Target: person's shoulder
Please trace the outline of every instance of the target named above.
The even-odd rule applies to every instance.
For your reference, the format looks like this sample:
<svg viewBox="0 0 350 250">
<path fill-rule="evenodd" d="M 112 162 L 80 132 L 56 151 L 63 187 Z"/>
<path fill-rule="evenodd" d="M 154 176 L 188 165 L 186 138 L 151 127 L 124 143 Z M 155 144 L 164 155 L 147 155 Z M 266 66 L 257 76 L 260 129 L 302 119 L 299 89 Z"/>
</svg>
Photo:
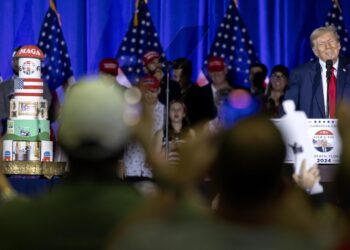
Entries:
<svg viewBox="0 0 350 250">
<path fill-rule="evenodd" d="M 348 57 L 340 56 L 339 59 L 339 63 L 341 67 L 344 67 L 350 69 L 350 58 Z"/>
<path fill-rule="evenodd" d="M 298 75 L 304 76 L 307 72 L 316 72 L 318 67 L 320 67 L 318 60 L 314 60 L 297 66 L 291 70 L 291 77 Z"/>
<path fill-rule="evenodd" d="M 1 82 L 0 81 L 0 86 L 4 87 L 7 86 L 12 86 L 12 85 L 14 81 L 12 78 L 10 78 L 5 80 Z"/>
</svg>

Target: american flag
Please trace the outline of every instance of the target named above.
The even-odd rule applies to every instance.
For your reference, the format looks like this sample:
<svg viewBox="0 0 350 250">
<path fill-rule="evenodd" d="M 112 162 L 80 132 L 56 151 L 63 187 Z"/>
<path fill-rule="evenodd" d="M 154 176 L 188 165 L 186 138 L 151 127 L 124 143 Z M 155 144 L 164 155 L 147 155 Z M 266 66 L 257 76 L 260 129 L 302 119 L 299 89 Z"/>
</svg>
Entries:
<svg viewBox="0 0 350 250">
<path fill-rule="evenodd" d="M 333 1 L 332 7 L 331 8 L 328 14 L 327 19 L 325 23 L 326 26 L 330 25 L 334 25 L 336 27 L 338 35 L 339 35 L 340 41 L 342 47 L 341 49 L 341 53 L 345 56 L 350 56 L 350 40 L 347 29 L 346 29 L 340 7 L 338 1 Z"/>
<path fill-rule="evenodd" d="M 43 82 L 41 79 L 35 78 L 15 78 L 14 81 L 15 96 L 19 96 L 36 97 L 42 97 L 43 95 Z"/>
<path fill-rule="evenodd" d="M 158 35 L 152 22 L 151 15 L 147 6 L 146 2 L 143 0 L 139 0 L 137 3 L 136 10 L 134 16 L 129 25 L 128 30 L 118 51 L 116 57 L 121 66 L 122 71 L 128 79 L 132 84 L 138 82 L 140 76 L 144 75 L 143 70 L 142 58 L 145 53 L 149 51 L 157 51 L 161 56 L 163 60 L 165 56 L 163 50 L 160 43 Z"/>
<path fill-rule="evenodd" d="M 212 56 L 218 56 L 223 57 L 228 68 L 228 79 L 236 86 L 240 86 L 249 87 L 249 66 L 253 63 L 259 62 L 254 48 L 253 43 L 250 39 L 246 28 L 234 2 L 232 1 L 223 19 L 218 28 L 216 36 L 211 46 L 210 53 L 207 58 L 208 59 Z M 205 62 L 204 72 L 208 72 L 206 70 L 207 59 Z"/>
<path fill-rule="evenodd" d="M 14 80 L 14 89 L 16 93 L 16 89 L 17 90 L 23 89 L 24 85 L 24 83 L 23 79 L 16 77 Z"/>
<path fill-rule="evenodd" d="M 69 84 L 74 82 L 74 77 L 66 43 L 62 31 L 60 18 L 53 0 L 50 0 L 50 6 L 45 16 L 41 29 L 38 42 L 38 47 L 45 53 L 45 58 L 42 67 L 42 78 L 48 85 L 51 91 L 52 101 L 50 111 L 50 118 L 51 122 L 54 122 L 58 116 L 60 105 L 63 102 L 65 90 L 69 85 Z"/>
<path fill-rule="evenodd" d="M 73 78 L 73 71 L 72 71 L 70 59 L 65 41 L 61 28 L 60 21 L 55 8 L 53 1 L 51 1 L 50 6 L 46 14 L 41 28 L 40 35 L 38 43 L 38 47 L 44 52 L 45 56 L 44 61 L 42 65 L 42 77 L 44 81 L 48 84 L 51 91 L 67 83 L 71 79 Z"/>
</svg>

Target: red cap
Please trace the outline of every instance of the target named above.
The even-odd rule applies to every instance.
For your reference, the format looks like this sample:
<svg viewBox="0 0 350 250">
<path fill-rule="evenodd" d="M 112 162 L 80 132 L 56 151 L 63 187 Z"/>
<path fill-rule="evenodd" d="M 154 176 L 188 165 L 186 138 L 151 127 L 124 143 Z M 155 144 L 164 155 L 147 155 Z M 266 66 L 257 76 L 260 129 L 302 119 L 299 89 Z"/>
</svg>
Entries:
<svg viewBox="0 0 350 250">
<path fill-rule="evenodd" d="M 225 63 L 223 59 L 223 58 L 216 56 L 212 56 L 208 61 L 207 67 L 209 72 L 215 72 L 224 71 L 225 67 Z"/>
<path fill-rule="evenodd" d="M 16 53 L 14 57 L 19 58 L 36 58 L 42 60 L 44 59 L 44 54 L 41 49 L 34 45 L 25 45 L 27 46 L 22 46 Z"/>
<path fill-rule="evenodd" d="M 117 61 L 113 58 L 105 58 L 100 62 L 99 67 L 100 72 L 101 72 L 115 76 L 119 75 L 118 74 L 119 65 Z"/>
<path fill-rule="evenodd" d="M 154 59 L 158 59 L 160 58 L 160 54 L 158 52 L 154 51 L 151 51 L 147 52 L 145 55 L 144 53 L 143 59 L 143 63 L 146 65 L 153 61 Z"/>
<path fill-rule="evenodd" d="M 141 86 L 142 86 L 146 88 L 151 90 L 155 90 L 159 89 L 160 85 L 160 83 L 158 79 L 156 77 L 152 76 L 146 76 L 141 79 Z"/>
</svg>

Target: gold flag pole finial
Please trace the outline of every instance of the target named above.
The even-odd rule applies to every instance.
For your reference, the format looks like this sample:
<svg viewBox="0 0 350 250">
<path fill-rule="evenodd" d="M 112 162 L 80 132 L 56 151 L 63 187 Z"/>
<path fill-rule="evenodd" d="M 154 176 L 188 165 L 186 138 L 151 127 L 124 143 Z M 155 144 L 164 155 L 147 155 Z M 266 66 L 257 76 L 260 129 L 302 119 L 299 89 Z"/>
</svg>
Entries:
<svg viewBox="0 0 350 250">
<path fill-rule="evenodd" d="M 50 0 L 50 7 L 55 13 L 58 19 L 59 24 L 61 27 L 61 21 L 60 16 L 58 12 L 56 7 L 55 0 Z"/>
<path fill-rule="evenodd" d="M 134 26 L 137 27 L 139 23 L 138 18 L 138 9 L 140 2 L 140 0 L 136 0 L 136 5 L 134 17 L 133 22 Z M 148 2 L 147 0 L 143 0 L 145 3 L 146 5 Z"/>
<path fill-rule="evenodd" d="M 134 16 L 133 21 L 134 26 L 137 27 L 139 23 L 138 20 L 138 9 L 140 1 L 141 0 L 136 0 L 136 4 Z"/>
<path fill-rule="evenodd" d="M 339 0 L 332 0 L 339 10 L 341 14 L 342 11 L 340 7 Z"/>
<path fill-rule="evenodd" d="M 237 0 L 233 0 L 235 7 L 238 8 Z"/>
</svg>

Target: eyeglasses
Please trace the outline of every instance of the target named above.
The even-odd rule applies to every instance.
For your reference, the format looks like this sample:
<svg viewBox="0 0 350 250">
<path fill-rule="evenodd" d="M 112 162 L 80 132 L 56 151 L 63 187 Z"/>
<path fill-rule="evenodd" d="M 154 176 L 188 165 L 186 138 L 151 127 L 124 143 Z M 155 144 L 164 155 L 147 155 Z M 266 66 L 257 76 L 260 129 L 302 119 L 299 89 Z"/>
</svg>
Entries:
<svg viewBox="0 0 350 250">
<path fill-rule="evenodd" d="M 271 78 L 275 78 L 282 79 L 286 78 L 286 76 L 282 74 L 273 74 L 272 73 Z"/>
</svg>

